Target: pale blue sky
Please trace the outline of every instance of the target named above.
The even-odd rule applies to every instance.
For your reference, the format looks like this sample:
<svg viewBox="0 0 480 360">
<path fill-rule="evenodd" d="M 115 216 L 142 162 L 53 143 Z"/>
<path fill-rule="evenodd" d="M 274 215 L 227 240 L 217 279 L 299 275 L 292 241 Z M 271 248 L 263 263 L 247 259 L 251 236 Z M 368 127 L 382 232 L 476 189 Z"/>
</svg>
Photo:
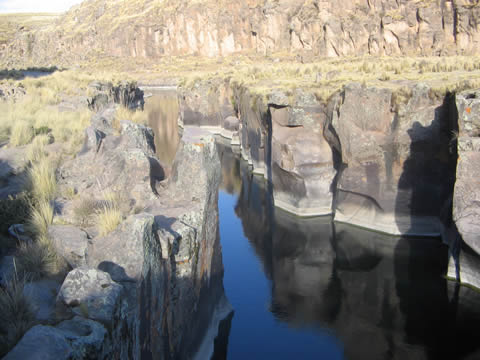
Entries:
<svg viewBox="0 0 480 360">
<path fill-rule="evenodd" d="M 81 2 L 83 0 L 0 0 L 0 13 L 30 12 L 63 12 L 67 10 L 72 6 Z"/>
</svg>

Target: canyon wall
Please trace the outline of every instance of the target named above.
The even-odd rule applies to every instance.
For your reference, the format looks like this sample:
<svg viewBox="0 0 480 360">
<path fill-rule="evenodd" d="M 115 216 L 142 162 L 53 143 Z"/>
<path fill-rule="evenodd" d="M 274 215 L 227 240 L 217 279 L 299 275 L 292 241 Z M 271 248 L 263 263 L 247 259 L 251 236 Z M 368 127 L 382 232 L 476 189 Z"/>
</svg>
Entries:
<svg viewBox="0 0 480 360">
<path fill-rule="evenodd" d="M 433 0 L 429 1 L 387 0 L 282 0 L 278 1 L 262 0 L 237 1 L 223 0 L 219 6 L 216 2 L 204 1 L 185 1 L 173 0 L 160 2 L 145 0 L 131 5 L 111 0 L 89 0 L 71 9 L 52 26 L 33 32 L 19 32 L 14 40 L 3 52 L 4 60 L 8 63 L 31 61 L 39 65 L 44 64 L 78 61 L 106 56 L 155 58 L 165 55 L 198 55 L 211 57 L 228 55 L 247 50 L 267 55 L 272 52 L 285 51 L 304 56 L 313 55 L 333 57 L 352 55 L 429 55 L 478 54 L 480 35 L 478 28 L 479 5 L 466 0 Z"/>
<path fill-rule="evenodd" d="M 237 150 L 255 173 L 263 175 L 272 197 L 272 205 L 299 216 L 332 215 L 336 223 L 346 223 L 388 234 L 441 237 L 450 249 L 449 277 L 479 288 L 478 271 L 480 260 L 478 246 L 478 205 L 478 173 L 476 164 L 478 129 L 478 90 L 440 96 L 425 84 L 411 82 L 408 86 L 396 89 L 368 87 L 352 83 L 323 103 L 307 92 L 300 89 L 289 95 L 279 90 L 272 90 L 266 95 L 257 95 L 246 87 L 231 84 L 231 104 L 238 120 L 237 129 L 226 132 L 232 122 L 230 115 L 215 131 L 239 145 Z M 203 93 L 193 89 L 180 89 L 180 109 L 195 107 Z M 221 112 L 214 113 L 220 104 L 210 104 L 210 118 L 222 119 Z M 205 117 L 193 118 L 188 123 L 203 126 Z M 219 97 L 215 100 L 224 104 L 225 98 Z"/>
</svg>

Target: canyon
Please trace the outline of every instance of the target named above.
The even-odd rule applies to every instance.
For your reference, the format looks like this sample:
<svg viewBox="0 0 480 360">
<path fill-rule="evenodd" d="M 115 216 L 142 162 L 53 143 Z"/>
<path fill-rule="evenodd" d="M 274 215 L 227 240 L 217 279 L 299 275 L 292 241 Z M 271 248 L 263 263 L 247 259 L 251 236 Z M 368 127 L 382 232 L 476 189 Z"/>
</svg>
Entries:
<svg viewBox="0 0 480 360">
<path fill-rule="evenodd" d="M 293 328 L 320 327 L 335 334 L 333 351 L 349 358 L 474 358 L 480 354 L 469 331 L 478 319 L 480 255 L 479 156 L 480 119 L 478 2 L 463 0 L 325 0 L 171 1 L 139 1 L 87 0 L 36 28 L 19 28 L 0 50 L 0 105 L 12 113 L 0 115 L 0 157 L 0 200 L 6 209 L 20 202 L 36 162 L 34 140 L 44 135 L 43 156 L 57 161 L 53 177 L 57 189 L 46 202 L 53 210 L 42 235 L 31 233 L 30 220 L 9 213 L 1 236 L 14 241 L 14 248 L 0 248 L 0 291 L 18 280 L 17 261 L 23 248 L 47 239 L 64 265 L 64 273 L 32 279 L 20 293 L 33 305 L 34 317 L 4 359 L 33 358 L 35 351 L 50 359 L 199 359 L 237 357 L 256 343 L 247 330 L 242 333 L 234 325 L 282 332 L 259 319 L 244 325 L 242 299 L 235 287 L 254 293 L 260 277 L 268 278 L 268 304 L 256 304 L 275 319 Z M 58 112 L 60 118 L 74 111 L 85 111 L 85 127 L 78 116 L 62 131 L 34 121 L 36 112 L 20 119 L 15 112 L 23 106 Z M 109 210 L 119 211 L 120 220 L 106 232 L 91 218 Z M 31 138 L 22 145 L 13 145 L 15 122 L 30 122 Z M 370 347 L 358 340 L 374 336 L 379 339 Z M 236 277 L 226 275 L 230 263 L 238 266 Z M 248 251 L 258 256 L 257 265 L 249 264 Z M 239 244 L 247 239 L 250 249 L 244 254 Z M 75 130 L 80 133 L 81 147 L 75 148 Z M 116 74 L 111 81 L 104 80 L 107 69 Z M 32 93 L 48 99 L 35 104 Z M 36 199 L 29 204 L 31 210 L 43 203 Z M 60 81 L 79 83 L 71 89 Z M 245 262 L 235 263 L 236 250 Z M 259 264 L 264 273 L 251 275 Z M 456 332 L 448 339 L 443 330 Z"/>
</svg>

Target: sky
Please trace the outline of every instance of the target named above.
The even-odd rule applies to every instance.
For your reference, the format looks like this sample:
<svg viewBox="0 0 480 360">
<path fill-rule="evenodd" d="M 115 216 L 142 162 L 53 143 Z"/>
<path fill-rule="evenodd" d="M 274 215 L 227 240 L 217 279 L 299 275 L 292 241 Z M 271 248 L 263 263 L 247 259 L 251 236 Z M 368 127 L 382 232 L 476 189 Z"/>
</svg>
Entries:
<svg viewBox="0 0 480 360">
<path fill-rule="evenodd" d="M 81 2 L 83 0 L 0 0 L 0 13 L 32 12 L 63 12 L 67 10 L 72 6 Z"/>
</svg>

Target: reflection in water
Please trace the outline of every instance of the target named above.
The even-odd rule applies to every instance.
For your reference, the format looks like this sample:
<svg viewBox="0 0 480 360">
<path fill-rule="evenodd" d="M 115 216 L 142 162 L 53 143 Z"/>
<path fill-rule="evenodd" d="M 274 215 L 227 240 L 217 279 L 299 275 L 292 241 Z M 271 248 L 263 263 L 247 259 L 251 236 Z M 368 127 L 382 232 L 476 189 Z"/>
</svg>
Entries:
<svg viewBox="0 0 480 360">
<path fill-rule="evenodd" d="M 480 294 L 463 287 L 457 292 L 450 290 L 451 285 L 444 278 L 448 250 L 436 239 L 406 238 L 393 237 L 341 224 L 333 224 L 330 218 L 301 219 L 272 207 L 272 197 L 265 191 L 263 179 L 251 175 L 246 165 L 235 158 L 227 148 L 220 148 L 223 170 L 223 186 L 219 201 L 221 238 L 225 268 L 224 284 L 227 295 L 235 309 L 235 316 L 232 321 L 228 350 L 228 359 L 252 358 L 351 359 L 447 359 L 476 358 L 480 353 L 476 327 L 480 320 Z"/>
<path fill-rule="evenodd" d="M 146 99 L 144 110 L 148 113 L 149 126 L 154 130 L 155 136 L 155 144 L 157 155 L 161 163 L 167 166 L 171 166 L 174 159 L 179 141 L 178 122 L 179 106 L 176 92 L 165 90 L 157 90 L 152 93 L 152 96 Z"/>
</svg>

